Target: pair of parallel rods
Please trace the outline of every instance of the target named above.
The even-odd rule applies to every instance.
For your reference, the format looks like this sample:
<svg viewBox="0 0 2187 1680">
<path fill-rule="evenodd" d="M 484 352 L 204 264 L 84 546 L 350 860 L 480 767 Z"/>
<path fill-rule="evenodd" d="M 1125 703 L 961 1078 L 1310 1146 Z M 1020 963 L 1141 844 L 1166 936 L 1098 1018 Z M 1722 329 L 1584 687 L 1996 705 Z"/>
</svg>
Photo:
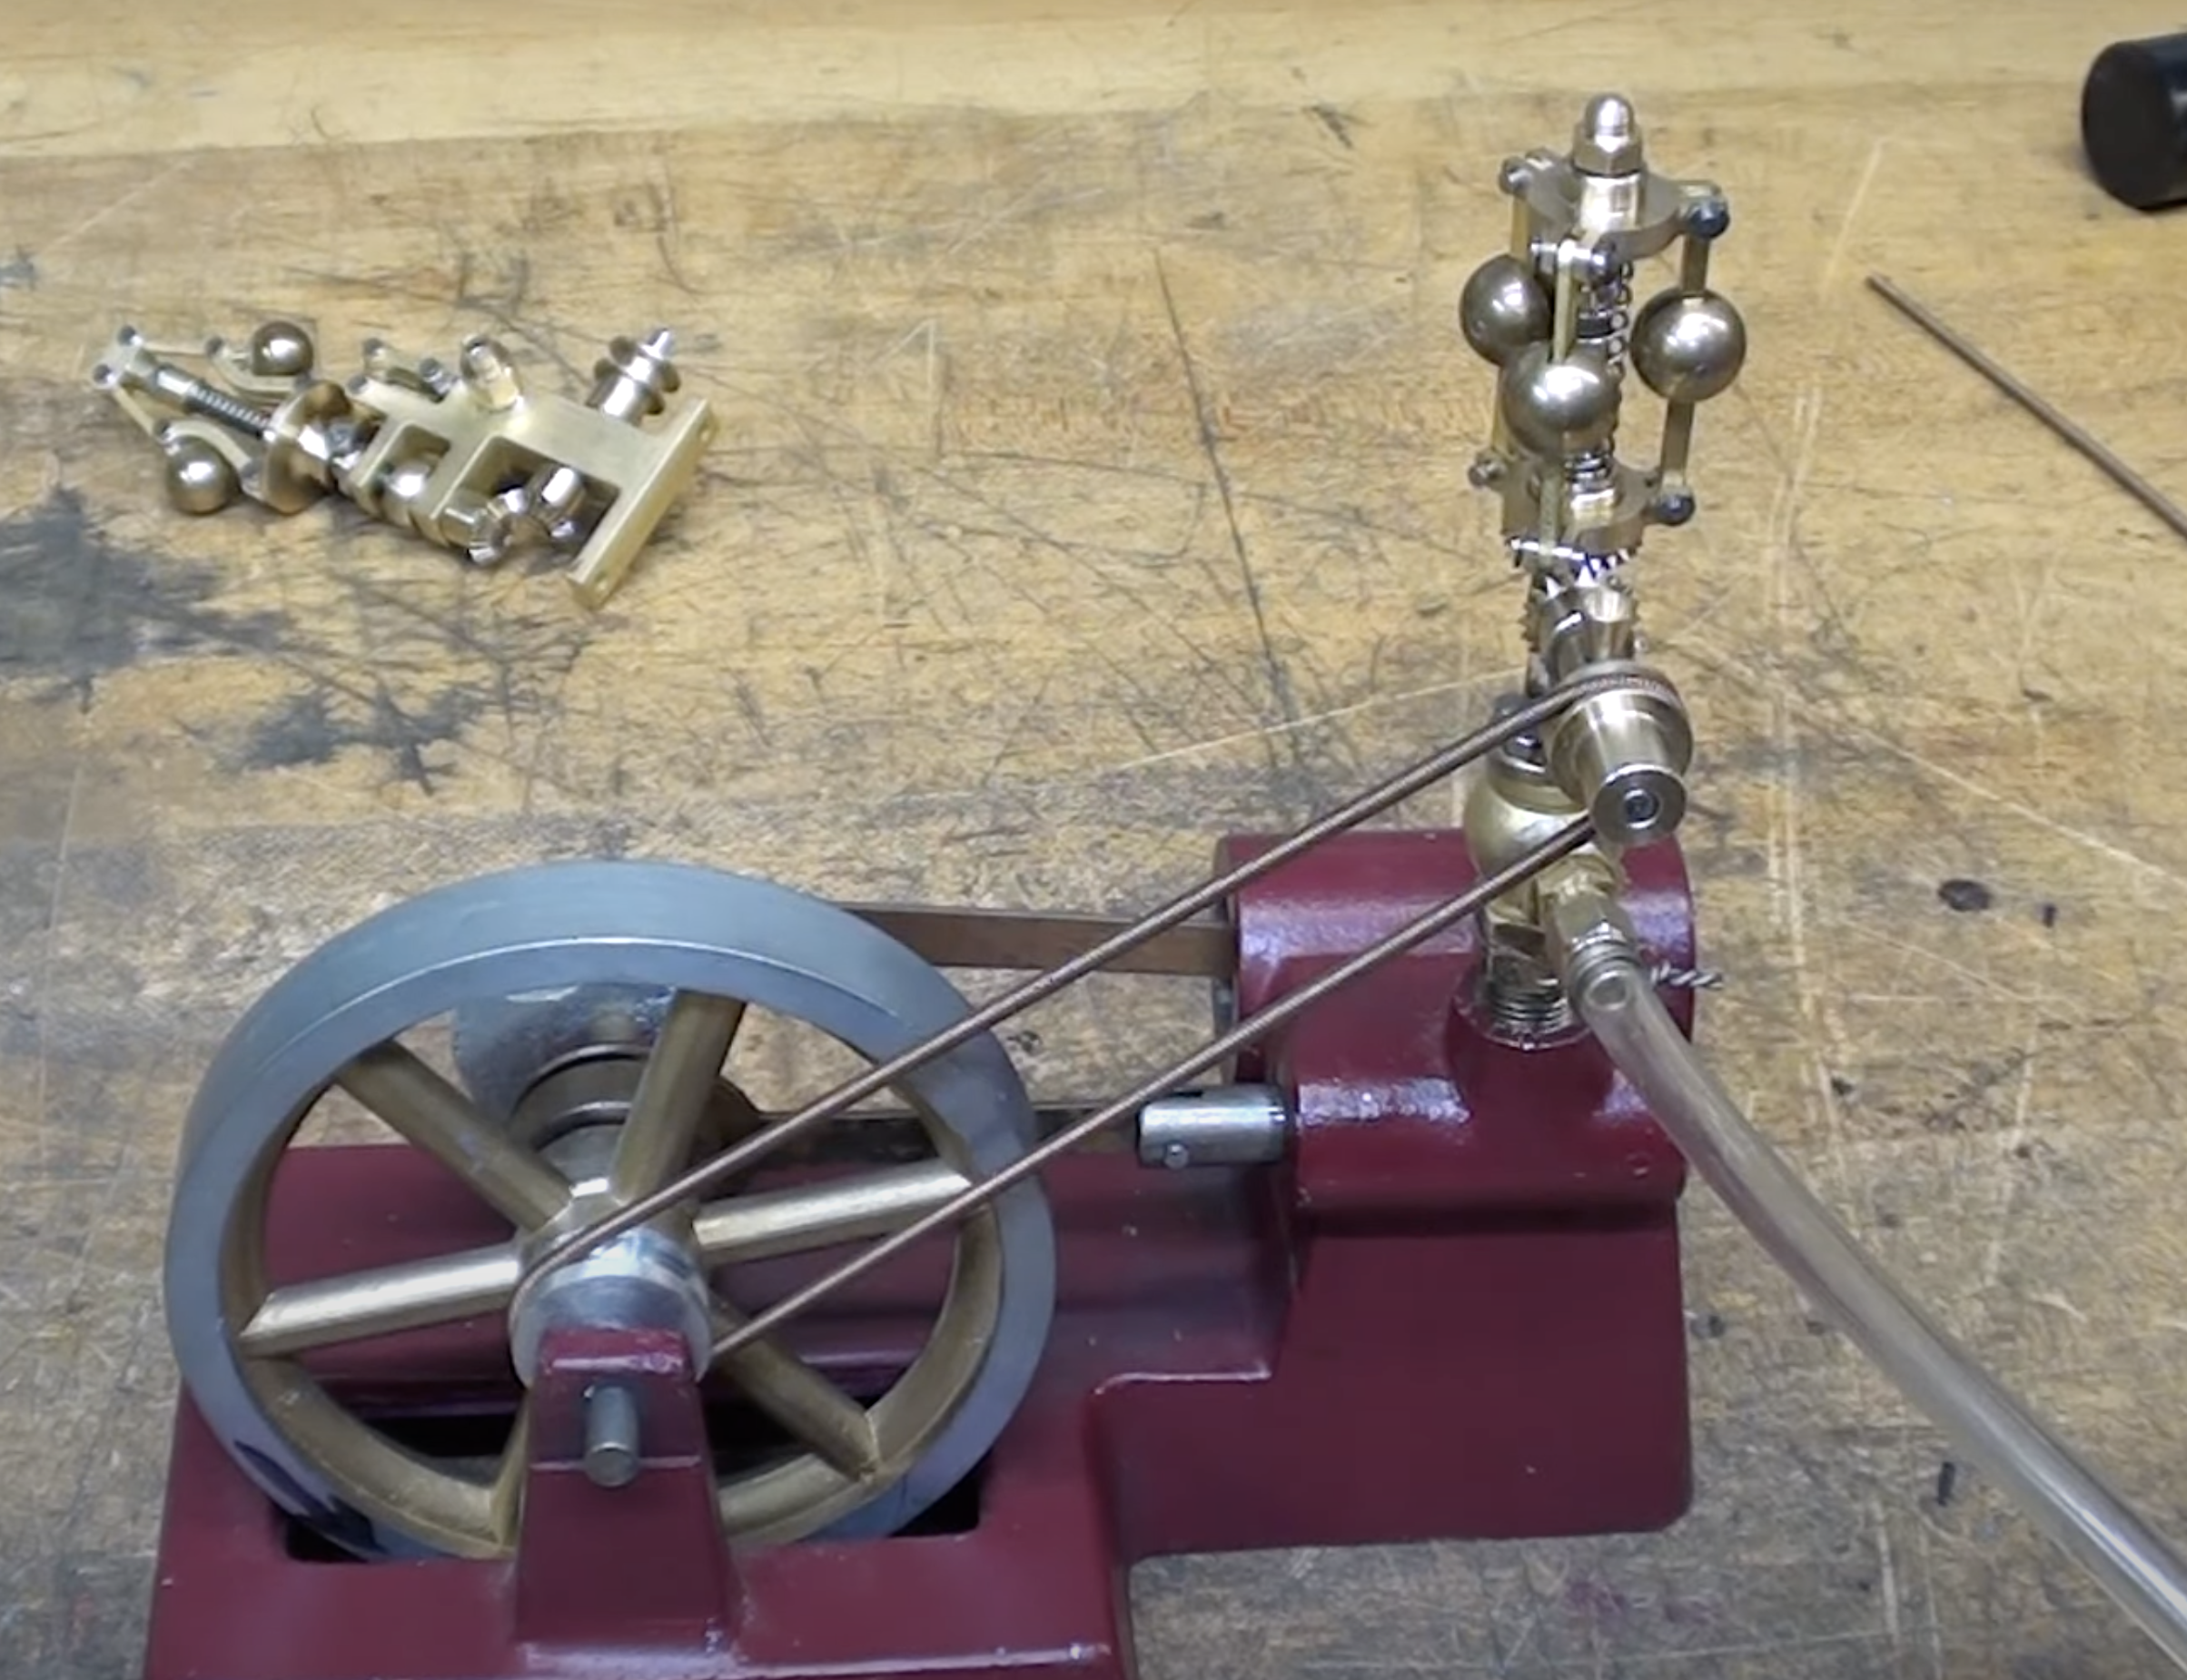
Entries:
<svg viewBox="0 0 2187 1680">
<path fill-rule="evenodd" d="M 586 1228 L 538 1260 L 518 1285 L 518 1306 L 546 1275 L 712 1190 L 769 1152 L 1085 977 L 1323 843 L 1363 823 L 1589 698 L 1613 691 L 1649 694 L 1678 703 L 1669 683 L 1648 673 L 1616 672 L 1581 677 L 1519 707 L 1397 774 L 1267 849 L 1187 891 L 1074 957 L 1017 985 L 957 1021 Z M 939 1225 L 963 1217 L 1071 1147 L 1291 1017 L 1333 988 L 1422 942 L 1593 837 L 1582 821 L 1291 996 L 1244 1022 L 1117 1103 L 1103 1107 L 999 1173 L 982 1180 L 914 1224 L 757 1317 L 719 1345 L 717 1353 L 739 1347 Z"/>
<path fill-rule="evenodd" d="M 1288 1023 L 1339 989 L 1425 942 L 1594 838 L 1593 824 L 1584 816 L 1569 822 L 1532 849 L 1233 1026 L 1120 1097 L 783 1299 L 722 1338 L 713 1347 L 716 1359 L 733 1353 L 930 1234 L 975 1212 L 1068 1151 L 1184 1082 Z"/>
</svg>

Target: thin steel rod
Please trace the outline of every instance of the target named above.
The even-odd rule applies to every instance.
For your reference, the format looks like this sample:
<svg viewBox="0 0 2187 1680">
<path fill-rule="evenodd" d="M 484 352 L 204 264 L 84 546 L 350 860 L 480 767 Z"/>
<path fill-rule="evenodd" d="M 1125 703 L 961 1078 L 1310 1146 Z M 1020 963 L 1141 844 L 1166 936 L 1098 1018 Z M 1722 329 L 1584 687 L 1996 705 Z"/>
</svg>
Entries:
<svg viewBox="0 0 2187 1680">
<path fill-rule="evenodd" d="M 1222 1033 L 1115 1100 L 760 1313 L 716 1344 L 716 1358 L 725 1357 L 877 1266 L 929 1233 L 962 1220 L 1094 1134 L 1288 1023 L 1339 989 L 1424 942 L 1593 839 L 1593 825 L 1582 817 L 1562 827 L 1547 841 Z"/>
<path fill-rule="evenodd" d="M 1579 678 L 1508 713 L 1301 828 L 1259 855 L 1192 888 L 1071 960 L 1015 986 L 954 1024 L 843 1083 L 813 1102 L 693 1168 L 658 1190 L 572 1234 L 567 1241 L 537 1260 L 518 1290 L 519 1306 L 544 1275 L 712 1189 L 776 1149 L 1127 954 L 1310 850 L 1445 778 L 1496 747 L 1544 724 L 1592 695 L 1622 691 L 1659 693 L 1676 701 L 1676 693 L 1662 677 L 1620 671 Z"/>
<path fill-rule="evenodd" d="M 2187 539 L 2187 510 L 2167 497 L 2113 450 L 2056 408 L 1885 277 L 1872 273 L 1866 277 L 1867 286 L 1907 319 L 2053 431 L 2178 534 Z"/>
<path fill-rule="evenodd" d="M 880 1468 L 879 1441 L 869 1412 L 823 1374 L 774 1342 L 754 1339 L 758 1334 L 738 1309 L 717 1297 L 709 1305 L 717 1348 L 728 1349 L 714 1355 L 747 1398 L 838 1472 L 856 1480 Z"/>
<path fill-rule="evenodd" d="M 694 1238 L 708 1268 L 750 1263 L 883 1236 L 961 1191 L 970 1181 L 949 1163 L 938 1160 L 873 1170 L 856 1176 L 734 1196 L 702 1207 L 693 1217 Z"/>
</svg>

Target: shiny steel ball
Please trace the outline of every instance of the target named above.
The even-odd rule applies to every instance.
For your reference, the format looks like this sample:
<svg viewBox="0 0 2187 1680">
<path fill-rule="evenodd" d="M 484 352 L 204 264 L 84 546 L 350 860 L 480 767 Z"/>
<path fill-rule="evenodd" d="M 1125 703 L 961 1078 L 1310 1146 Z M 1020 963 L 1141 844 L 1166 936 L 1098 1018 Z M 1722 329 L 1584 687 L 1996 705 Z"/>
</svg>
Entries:
<svg viewBox="0 0 2187 1680">
<path fill-rule="evenodd" d="M 239 494 L 238 479 L 229 462 L 209 445 L 187 440 L 173 447 L 168 454 L 167 489 L 172 504 L 181 512 L 202 515 L 215 512 L 230 504 Z"/>
<path fill-rule="evenodd" d="M 1529 344 L 1547 338 L 1551 329 L 1551 305 L 1545 290 L 1526 265 L 1508 253 L 1491 258 L 1474 271 L 1461 291 L 1459 311 L 1460 329 L 1469 345 L 1486 360 L 1500 367 Z"/>
<path fill-rule="evenodd" d="M 1652 391 L 1670 401 L 1699 402 L 1729 389 L 1743 366 L 1747 349 L 1746 329 L 1738 311 L 1727 300 L 1712 292 L 1666 292 L 1652 298 L 1638 313 L 1631 328 L 1630 354 L 1634 368 Z"/>
<path fill-rule="evenodd" d="M 1499 383 L 1500 410 L 1514 440 L 1531 454 L 1562 460 L 1600 448 L 1609 441 L 1617 426 L 1620 395 L 1618 384 L 1605 357 L 1597 350 L 1581 346 L 1563 359 L 1552 359 L 1546 342 L 1528 346 L 1505 365 Z"/>
<path fill-rule="evenodd" d="M 310 335 L 295 322 L 277 320 L 263 322 L 252 334 L 246 352 L 252 373 L 268 378 L 298 378 L 310 371 L 315 359 L 315 348 Z"/>
</svg>

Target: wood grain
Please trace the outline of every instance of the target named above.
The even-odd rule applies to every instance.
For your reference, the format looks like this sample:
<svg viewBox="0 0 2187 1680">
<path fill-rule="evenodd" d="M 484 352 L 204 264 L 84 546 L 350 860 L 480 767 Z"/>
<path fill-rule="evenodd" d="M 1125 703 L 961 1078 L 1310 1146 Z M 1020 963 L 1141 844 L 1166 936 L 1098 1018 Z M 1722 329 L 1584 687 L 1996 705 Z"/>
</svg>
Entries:
<svg viewBox="0 0 2187 1680">
<path fill-rule="evenodd" d="M 0 90 L 0 1675 L 124 1675 L 139 1643 L 173 1378 L 157 1311 L 157 1260 L 178 1119 L 212 1043 L 284 965 L 363 913 L 426 884 L 530 858 L 617 852 L 703 859 L 838 894 L 1121 910 L 1186 880 L 1224 826 L 1291 821 L 1475 717 L 1512 669 L 1516 597 L 1462 469 L 1486 424 L 1487 380 L 1450 330 L 1458 283 L 1504 236 L 1496 161 L 1562 134 L 1588 91 L 1631 93 L 1665 166 L 1720 179 L 1736 212 L 1719 272 L 1753 330 L 1748 377 L 1699 427 L 1700 520 L 1649 544 L 1646 608 L 1661 657 L 1693 697 L 1702 746 L 1691 837 L 1708 959 L 1730 974 L 1704 1032 L 1730 1083 L 1902 1275 L 2175 1532 L 2187 1532 L 2187 1244 L 2177 1212 L 2187 742 L 2170 711 L 2187 679 L 2176 539 L 1859 288 L 1883 268 L 2180 494 L 2186 344 L 2170 320 L 2187 225 L 2112 207 L 2075 161 L 2078 78 L 2103 43 L 2162 25 L 2121 4 L 1618 7 L 921 0 L 896 5 L 380 6 L 354 20 L 259 0 L 196 14 L 16 0 Z M 2134 1635 L 1889 1392 L 1697 1193 L 1687 1220 L 1700 1485 L 1694 1516 L 1667 1535 L 1554 1546 L 1422 1547 L 1164 1562 L 1134 1588 L 1149 1680 L 1407 1675 L 2133 1677 L 2162 1672 Z M 183 338 L 304 316 L 337 357 L 370 332 L 424 350 L 490 328 L 541 373 L 582 377 L 607 335 L 667 321 L 725 422 L 704 481 L 608 614 L 586 618 L 552 573 L 475 575 L 326 508 L 290 520 L 169 514 L 150 455 L 84 380 L 117 321 Z M 1043 1020 L 1017 1043 L 1044 1091 L 1100 1090 L 1194 1031 L 1204 1004 L 1187 989 L 1118 981 Z"/>
</svg>

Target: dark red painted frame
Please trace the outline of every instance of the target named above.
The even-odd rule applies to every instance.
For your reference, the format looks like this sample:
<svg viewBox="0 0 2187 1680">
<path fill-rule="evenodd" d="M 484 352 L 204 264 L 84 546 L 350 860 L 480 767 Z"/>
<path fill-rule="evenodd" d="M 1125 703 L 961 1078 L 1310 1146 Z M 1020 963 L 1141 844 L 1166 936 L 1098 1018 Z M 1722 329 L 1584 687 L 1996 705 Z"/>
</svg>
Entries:
<svg viewBox="0 0 2187 1680">
<path fill-rule="evenodd" d="M 1175 1552 L 1645 1530 L 1674 1521 L 1688 1499 L 1689 1452 L 1676 1211 L 1683 1162 L 1589 1041 L 1522 1052 L 1487 1040 L 1470 1023 L 1471 934 L 1460 932 L 1328 999 L 1242 1071 L 1291 1091 L 1300 1124 L 1291 1159 L 1273 1169 L 1152 1172 L 1120 1154 L 1072 1158 L 1048 1181 L 1061 1240 L 1059 1312 L 1040 1374 L 980 1475 L 977 1521 L 962 1532 L 727 1552 L 708 1514 L 699 1400 L 672 1349 L 617 1335 L 557 1343 L 539 1389 L 522 1545 L 514 1562 L 346 1563 L 292 1556 L 283 1523 L 184 1401 L 177 1423 L 146 1669 L 149 1680 L 728 1679 L 732 1676 L 907 1680 L 975 1669 L 1014 1676 L 1125 1680 L 1133 1673 L 1123 1579 L 1134 1560 Z M 1282 870 L 1241 898 L 1236 1004 L 1248 1013 L 1467 883 L 1472 869 L 1455 833 L 1353 834 Z M 302 1278 L 493 1239 L 496 1227 L 464 1189 L 411 1151 L 332 1149 L 293 1155 L 273 1190 L 270 1253 L 277 1278 Z M 323 1378 L 368 1405 L 460 1407 L 510 1398 L 491 1324 L 415 1334 L 351 1350 Z M 881 1271 L 797 1334 L 809 1356 L 847 1376 L 899 1368 L 915 1347 L 943 1260 L 932 1252 Z M 648 1414 L 647 1469 L 628 1489 L 600 1490 L 577 1467 L 582 1388 L 607 1373 L 636 1384 Z M 1694 961 L 1687 884 L 1668 848 L 1633 856 L 1629 906 L 1653 954 L 1682 966 Z M 780 1265 L 744 1280 L 758 1296 L 798 1272 Z"/>
</svg>

